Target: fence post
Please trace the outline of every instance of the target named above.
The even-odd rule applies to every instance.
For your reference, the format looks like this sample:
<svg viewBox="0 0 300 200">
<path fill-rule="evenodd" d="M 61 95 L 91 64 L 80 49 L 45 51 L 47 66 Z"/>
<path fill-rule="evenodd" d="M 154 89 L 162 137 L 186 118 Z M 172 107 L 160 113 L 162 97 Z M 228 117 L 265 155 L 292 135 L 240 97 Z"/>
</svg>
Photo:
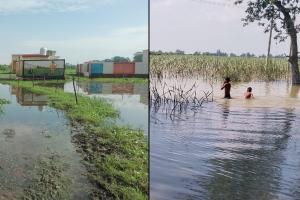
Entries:
<svg viewBox="0 0 300 200">
<path fill-rule="evenodd" d="M 74 93 L 76 101 L 76 104 L 78 104 L 77 94 L 76 91 L 75 84 L 75 80 L 74 76 L 72 76 L 73 84 Z"/>
</svg>

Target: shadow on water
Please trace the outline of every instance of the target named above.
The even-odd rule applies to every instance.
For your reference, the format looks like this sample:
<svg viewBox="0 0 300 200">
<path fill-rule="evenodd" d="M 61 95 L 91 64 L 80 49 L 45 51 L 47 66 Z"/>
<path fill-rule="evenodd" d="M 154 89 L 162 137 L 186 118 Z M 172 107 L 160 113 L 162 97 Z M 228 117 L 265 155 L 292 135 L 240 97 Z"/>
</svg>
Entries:
<svg viewBox="0 0 300 200">
<path fill-rule="evenodd" d="M 81 158 L 71 141 L 72 134 L 75 134 L 74 129 L 68 122 L 63 113 L 47 106 L 48 96 L 35 94 L 20 88 L 0 84 L 0 98 L 5 98 L 11 102 L 3 107 L 3 112 L 0 116 L 0 199 L 89 199 L 88 195 L 92 192 L 94 188 L 88 181 L 86 175 L 87 173 L 82 163 Z"/>
<path fill-rule="evenodd" d="M 256 101 L 235 105 L 238 100 L 224 100 L 204 105 L 195 116 L 192 112 L 184 114 L 184 121 L 180 120 L 169 121 L 162 112 L 151 112 L 151 117 L 157 119 L 160 123 L 151 120 L 150 154 L 151 164 L 150 169 L 151 199 L 225 199 L 299 199 L 300 183 L 300 136 L 299 132 L 300 124 L 300 110 L 292 99 L 298 98 L 300 87 L 291 85 L 286 91 L 286 84 L 271 83 L 267 84 L 255 85 L 256 93 L 259 98 L 266 94 L 272 100 L 274 93 L 273 88 L 275 84 L 282 97 L 276 96 L 276 101 L 280 100 L 277 105 L 284 101 L 292 102 L 286 107 L 261 107 L 261 101 L 256 106 Z M 240 89 L 235 86 L 237 90 L 243 91 L 247 84 Z"/>
</svg>

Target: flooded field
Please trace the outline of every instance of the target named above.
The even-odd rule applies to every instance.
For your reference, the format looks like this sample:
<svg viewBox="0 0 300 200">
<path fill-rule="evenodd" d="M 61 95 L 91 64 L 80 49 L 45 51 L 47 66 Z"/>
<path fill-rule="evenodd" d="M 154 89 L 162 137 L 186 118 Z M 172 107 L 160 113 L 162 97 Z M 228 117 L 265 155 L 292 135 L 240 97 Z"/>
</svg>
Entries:
<svg viewBox="0 0 300 200">
<path fill-rule="evenodd" d="M 147 136 L 148 132 L 148 84 L 138 84 L 126 83 L 128 84 L 120 83 L 103 83 L 95 81 L 76 81 L 75 84 L 76 89 L 79 94 L 83 94 L 92 97 L 105 99 L 112 103 L 120 112 L 120 117 L 116 123 L 123 125 L 128 125 L 135 129 L 140 129 L 144 131 Z M 69 82 L 64 85 L 64 90 L 68 92 L 73 92 L 73 86 L 72 82 Z"/>
<path fill-rule="evenodd" d="M 17 87 L 0 84 L 0 97 L 9 100 L 10 104 L 4 105 L 2 114 L 0 112 L 0 199 L 50 199 L 88 199 L 89 193 L 95 188 L 87 181 L 86 171 L 84 167 L 80 156 L 71 140 L 72 135 L 76 133 L 61 112 L 47 106 L 47 96 L 33 94 Z"/>
<path fill-rule="evenodd" d="M 286 81 L 273 82 L 232 83 L 232 99 L 228 100 L 222 99 L 224 93 L 220 89 L 221 83 L 213 83 L 214 102 L 204 103 L 200 109 L 194 110 L 187 109 L 181 113 L 177 113 L 176 117 L 171 120 L 162 107 L 156 112 L 151 108 L 150 127 L 151 131 L 150 142 L 150 172 L 151 178 L 150 195 L 152 200 L 177 199 L 287 199 L 300 199 L 300 119 L 299 86 L 292 86 Z M 211 90 L 210 84 L 199 79 L 190 81 L 182 80 L 165 80 L 168 85 L 181 84 L 183 88 L 188 88 L 195 83 L 200 96 L 203 90 Z M 252 86 L 255 99 L 251 100 L 243 100 L 243 94 L 248 86 Z M 157 85 L 158 90 L 162 89 L 161 85 Z"/>
</svg>

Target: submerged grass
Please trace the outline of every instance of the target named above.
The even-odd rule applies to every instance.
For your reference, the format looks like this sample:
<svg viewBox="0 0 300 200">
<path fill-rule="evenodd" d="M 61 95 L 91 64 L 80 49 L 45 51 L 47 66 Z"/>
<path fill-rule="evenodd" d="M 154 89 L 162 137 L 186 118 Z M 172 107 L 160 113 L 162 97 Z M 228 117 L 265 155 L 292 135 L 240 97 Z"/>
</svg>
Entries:
<svg viewBox="0 0 300 200">
<path fill-rule="evenodd" d="M 8 104 L 11 102 L 5 99 L 0 98 L 0 113 L 2 113 L 3 112 L 2 107 L 4 104 Z"/>
<path fill-rule="evenodd" d="M 24 194 L 22 199 L 26 200 L 39 199 L 49 200 L 54 199 L 71 199 L 69 186 L 71 182 L 63 173 L 69 166 L 62 162 L 60 156 L 55 154 L 53 154 L 48 157 L 43 157 L 39 159 L 35 166 L 32 176 L 31 184 L 24 190 Z"/>
<path fill-rule="evenodd" d="M 89 177 L 92 182 L 99 187 L 92 195 L 93 199 L 147 199 L 148 193 L 148 154 L 147 139 L 141 131 L 133 130 L 128 128 L 115 125 L 110 119 L 114 119 L 118 116 L 118 112 L 113 107 L 113 106 L 105 101 L 82 96 L 78 96 L 79 105 L 77 105 L 74 98 L 74 94 L 65 92 L 61 89 L 52 88 L 40 86 L 37 84 L 33 87 L 32 82 L 24 81 L 9 81 L 8 83 L 12 85 L 18 86 L 35 93 L 48 95 L 49 101 L 49 105 L 57 109 L 64 111 L 66 115 L 75 126 L 84 127 L 82 132 L 80 129 L 74 137 L 74 142 L 78 145 L 78 149 L 84 157 L 85 163 L 89 172 Z"/>
<path fill-rule="evenodd" d="M 150 60 L 150 73 L 152 77 L 157 77 L 161 78 L 165 76 L 180 77 L 199 76 L 221 80 L 225 77 L 230 77 L 234 81 L 243 81 L 260 80 L 269 81 L 283 79 L 288 79 L 290 75 L 290 69 L 288 65 L 288 60 L 275 58 L 266 67 L 266 61 L 262 58 L 254 58 L 232 57 L 204 56 L 206 55 L 151 55 Z"/>
</svg>

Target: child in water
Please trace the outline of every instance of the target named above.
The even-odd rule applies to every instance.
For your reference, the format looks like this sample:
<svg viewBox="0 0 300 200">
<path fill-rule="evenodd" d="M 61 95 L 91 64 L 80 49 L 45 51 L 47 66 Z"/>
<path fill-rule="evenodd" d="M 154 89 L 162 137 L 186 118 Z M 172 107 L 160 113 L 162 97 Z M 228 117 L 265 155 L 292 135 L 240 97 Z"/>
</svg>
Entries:
<svg viewBox="0 0 300 200">
<path fill-rule="evenodd" d="M 221 88 L 221 90 L 225 89 L 224 92 L 224 98 L 228 98 L 229 99 L 231 98 L 230 93 L 231 86 L 230 82 L 230 78 L 228 77 L 226 78 L 225 79 L 225 80 Z"/>
<path fill-rule="evenodd" d="M 252 88 L 250 87 L 248 87 L 246 93 L 244 95 L 245 99 L 249 99 L 254 98 L 253 94 L 252 93 Z"/>
</svg>

